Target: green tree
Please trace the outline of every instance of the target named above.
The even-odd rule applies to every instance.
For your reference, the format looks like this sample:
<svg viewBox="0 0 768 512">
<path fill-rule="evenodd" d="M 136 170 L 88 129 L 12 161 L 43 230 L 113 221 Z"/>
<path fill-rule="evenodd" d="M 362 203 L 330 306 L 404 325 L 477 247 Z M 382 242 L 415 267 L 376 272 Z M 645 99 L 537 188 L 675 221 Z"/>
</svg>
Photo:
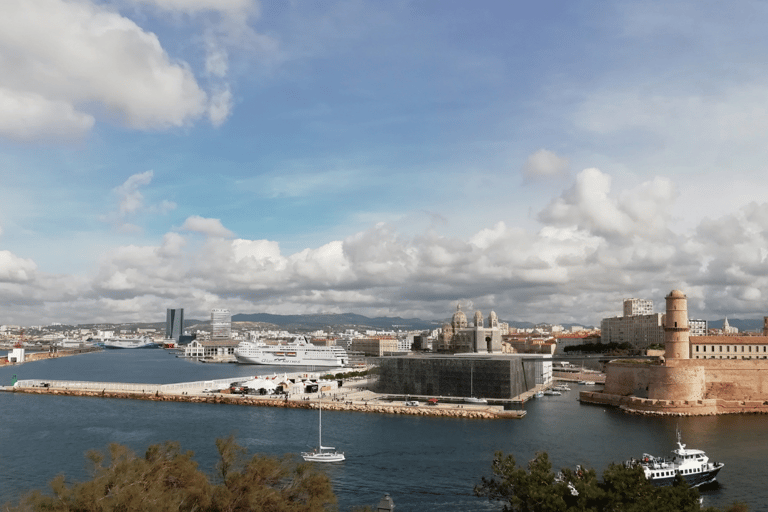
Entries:
<svg viewBox="0 0 768 512">
<path fill-rule="evenodd" d="M 2 510 L 10 512 L 43 511 L 63 511 L 102 512 L 139 510 L 152 512 L 173 511 L 229 512 L 244 511 L 285 512 L 308 512 L 336 510 L 336 499 L 328 477 L 308 464 L 297 464 L 289 457 L 280 458 L 257 455 L 247 458 L 246 451 L 231 437 L 215 441 L 220 456 L 217 466 L 219 483 L 215 485 L 198 468 L 191 451 L 182 453 L 177 442 L 149 446 L 143 458 L 138 456 L 124 446 L 112 443 L 106 453 L 91 451 L 86 455 L 91 465 L 92 477 L 89 481 L 67 485 L 64 475 L 58 476 L 51 481 L 51 494 L 34 491 L 22 498 L 17 506 L 5 505 Z"/>
</svg>

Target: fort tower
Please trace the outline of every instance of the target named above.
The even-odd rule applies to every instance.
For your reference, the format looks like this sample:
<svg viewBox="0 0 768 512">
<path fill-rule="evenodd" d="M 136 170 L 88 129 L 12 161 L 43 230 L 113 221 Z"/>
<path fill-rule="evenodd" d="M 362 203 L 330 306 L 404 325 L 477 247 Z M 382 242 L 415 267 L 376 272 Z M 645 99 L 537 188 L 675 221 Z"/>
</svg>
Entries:
<svg viewBox="0 0 768 512">
<path fill-rule="evenodd" d="M 665 359 L 690 359 L 690 354 L 689 333 L 687 309 L 687 297 L 679 290 L 672 290 L 666 298 L 666 313 L 664 323 Z"/>
</svg>

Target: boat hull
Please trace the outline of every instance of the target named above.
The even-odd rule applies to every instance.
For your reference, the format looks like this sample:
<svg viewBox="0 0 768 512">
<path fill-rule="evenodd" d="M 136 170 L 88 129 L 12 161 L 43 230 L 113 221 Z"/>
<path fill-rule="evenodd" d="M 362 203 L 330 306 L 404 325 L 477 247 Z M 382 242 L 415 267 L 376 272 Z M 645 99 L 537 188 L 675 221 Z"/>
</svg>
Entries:
<svg viewBox="0 0 768 512">
<path fill-rule="evenodd" d="M 333 452 L 324 452 L 320 453 L 308 452 L 303 452 L 302 455 L 303 459 L 308 462 L 341 462 L 345 460 L 345 457 L 343 453 Z"/>
<path fill-rule="evenodd" d="M 713 469 L 699 473 L 681 475 L 688 484 L 692 487 L 696 487 L 714 482 L 716 479 L 717 475 L 724 465 L 720 465 Z M 673 484 L 675 479 L 675 475 L 667 477 L 661 478 L 654 478 L 650 479 L 651 483 L 656 486 L 669 486 Z"/>
</svg>

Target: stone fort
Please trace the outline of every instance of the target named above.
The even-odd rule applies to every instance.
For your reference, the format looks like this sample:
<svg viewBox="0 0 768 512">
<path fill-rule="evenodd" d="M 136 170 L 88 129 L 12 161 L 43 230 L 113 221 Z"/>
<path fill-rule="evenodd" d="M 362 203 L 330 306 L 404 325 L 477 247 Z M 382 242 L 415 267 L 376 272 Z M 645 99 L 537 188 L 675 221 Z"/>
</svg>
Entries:
<svg viewBox="0 0 768 512">
<path fill-rule="evenodd" d="M 665 356 L 659 361 L 613 361 L 607 364 L 605 388 L 602 392 L 582 392 L 579 399 L 583 402 L 617 406 L 630 412 L 664 414 L 701 415 L 754 412 L 768 412 L 768 316 L 764 320 L 763 336 L 689 336 L 687 296 L 679 290 L 673 290 L 666 297 L 666 313 L 663 318 Z"/>
</svg>

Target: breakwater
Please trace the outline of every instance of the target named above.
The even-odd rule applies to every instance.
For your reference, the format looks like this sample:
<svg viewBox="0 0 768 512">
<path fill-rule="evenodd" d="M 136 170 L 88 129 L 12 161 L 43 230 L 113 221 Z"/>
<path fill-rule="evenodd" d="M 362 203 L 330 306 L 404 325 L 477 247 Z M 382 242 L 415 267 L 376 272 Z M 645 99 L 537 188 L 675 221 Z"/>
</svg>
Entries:
<svg viewBox="0 0 768 512">
<path fill-rule="evenodd" d="M 499 406 L 479 406 L 448 404 L 442 404 L 434 406 L 408 406 L 395 403 L 379 403 L 375 394 L 367 392 L 368 399 L 362 401 L 356 400 L 336 401 L 329 399 L 322 400 L 310 397 L 294 399 L 215 393 L 204 394 L 183 392 L 175 393 L 162 392 L 158 389 L 139 391 L 108 390 L 106 386 L 102 390 L 90 389 L 78 389 L 62 387 L 16 386 L 1 388 L 7 392 L 48 395 L 140 400 L 163 402 L 184 402 L 206 404 L 221 404 L 247 406 L 292 408 L 297 409 L 317 409 L 321 400 L 325 410 L 404 415 L 447 417 L 469 419 L 511 419 L 522 418 L 526 412 L 521 410 L 508 411 Z"/>
</svg>

